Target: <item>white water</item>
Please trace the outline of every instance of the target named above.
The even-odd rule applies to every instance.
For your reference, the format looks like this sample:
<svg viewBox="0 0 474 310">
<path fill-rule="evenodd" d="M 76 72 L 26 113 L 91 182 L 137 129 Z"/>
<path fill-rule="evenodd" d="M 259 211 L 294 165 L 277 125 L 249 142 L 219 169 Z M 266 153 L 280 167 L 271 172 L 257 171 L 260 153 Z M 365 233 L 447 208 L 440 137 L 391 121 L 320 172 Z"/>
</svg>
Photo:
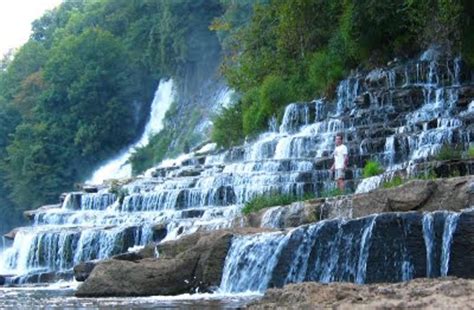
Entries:
<svg viewBox="0 0 474 310">
<path fill-rule="evenodd" d="M 119 178 L 128 178 L 132 176 L 131 165 L 127 161 L 136 148 L 148 145 L 150 137 L 154 134 L 158 133 L 163 127 L 163 122 L 165 115 L 172 103 L 174 98 L 173 87 L 173 82 L 171 79 L 166 81 L 162 80 L 159 85 L 154 97 L 151 107 L 150 118 L 140 139 L 135 143 L 123 151 L 116 157 L 105 164 L 96 170 L 91 178 L 85 183 L 100 184 L 106 179 Z"/>
<path fill-rule="evenodd" d="M 305 281 L 315 281 L 325 283 L 336 281 L 349 281 L 361 284 L 380 279 L 377 273 L 386 274 L 385 281 L 407 281 L 415 278 L 415 270 L 421 271 L 425 267 L 427 277 L 433 276 L 434 267 L 437 271 L 437 275 L 447 276 L 449 272 L 451 245 L 461 213 L 443 212 L 427 213 L 422 216 L 408 213 L 392 213 L 388 222 L 387 214 L 373 215 L 352 221 L 338 220 L 326 220 L 307 226 L 302 226 L 285 233 L 263 233 L 256 235 L 235 237 L 227 256 L 219 292 L 243 292 L 248 291 L 263 292 L 268 286 L 270 281 L 277 286 Z M 419 265 L 414 255 L 422 255 L 424 250 L 409 248 L 415 237 L 424 242 L 426 254 L 426 266 Z M 385 228 L 398 226 L 402 221 L 404 225 L 395 234 L 401 233 L 402 236 L 391 236 L 381 241 L 380 236 L 386 236 Z M 444 221 L 440 231 L 435 231 L 433 225 L 434 214 Z M 375 275 L 368 273 L 369 261 L 377 263 L 380 269 Z M 435 250 L 434 241 L 435 235 L 443 235 L 439 245 Z M 414 234 L 413 227 L 419 227 L 420 223 L 424 227 L 418 234 Z M 391 238 L 400 238 L 384 245 Z M 437 263 L 434 258 L 435 254 L 441 259 Z M 385 252 L 377 248 L 381 246 L 385 247 Z M 380 226 L 376 225 L 379 218 L 381 222 Z M 391 269 L 388 275 L 384 269 Z M 387 223 L 396 224 L 387 226 Z"/>
</svg>

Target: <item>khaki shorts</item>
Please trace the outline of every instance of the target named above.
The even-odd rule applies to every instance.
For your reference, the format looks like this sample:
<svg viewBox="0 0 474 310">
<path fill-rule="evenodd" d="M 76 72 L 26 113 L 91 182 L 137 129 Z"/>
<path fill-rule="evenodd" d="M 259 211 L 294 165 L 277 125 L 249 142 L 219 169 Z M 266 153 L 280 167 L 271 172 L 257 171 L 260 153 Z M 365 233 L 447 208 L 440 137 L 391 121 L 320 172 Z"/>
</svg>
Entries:
<svg viewBox="0 0 474 310">
<path fill-rule="evenodd" d="M 336 180 L 341 179 L 345 179 L 345 170 L 343 169 L 335 169 L 334 175 L 334 179 Z"/>
</svg>

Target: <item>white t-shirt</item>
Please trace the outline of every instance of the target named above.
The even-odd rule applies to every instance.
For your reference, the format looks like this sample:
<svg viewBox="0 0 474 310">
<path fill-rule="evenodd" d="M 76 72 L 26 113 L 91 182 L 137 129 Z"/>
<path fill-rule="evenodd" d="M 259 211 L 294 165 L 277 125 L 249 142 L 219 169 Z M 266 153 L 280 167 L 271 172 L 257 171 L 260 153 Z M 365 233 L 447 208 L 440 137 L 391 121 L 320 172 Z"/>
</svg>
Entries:
<svg viewBox="0 0 474 310">
<path fill-rule="evenodd" d="M 348 155 L 348 151 L 346 146 L 342 144 L 338 146 L 337 145 L 333 153 L 335 161 L 335 169 L 344 169 L 345 167 L 345 163 L 344 165 L 345 160 L 345 156 Z"/>
</svg>

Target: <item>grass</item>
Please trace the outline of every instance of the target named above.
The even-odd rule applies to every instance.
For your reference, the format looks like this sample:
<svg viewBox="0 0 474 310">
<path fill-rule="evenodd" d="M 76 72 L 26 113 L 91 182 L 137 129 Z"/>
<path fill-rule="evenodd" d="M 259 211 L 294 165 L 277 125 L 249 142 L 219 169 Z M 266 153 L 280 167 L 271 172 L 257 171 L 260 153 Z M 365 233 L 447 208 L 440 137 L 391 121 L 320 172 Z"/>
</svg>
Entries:
<svg viewBox="0 0 474 310">
<path fill-rule="evenodd" d="M 339 196 L 344 195 L 344 192 L 342 191 L 338 188 L 333 188 L 335 189 L 325 191 L 322 193 L 321 194 L 321 198 L 327 198 Z"/>
<path fill-rule="evenodd" d="M 391 188 L 399 186 L 403 184 L 404 182 L 404 180 L 399 176 L 395 176 L 392 180 L 383 182 L 382 187 L 385 188 Z"/>
<path fill-rule="evenodd" d="M 266 208 L 275 206 L 288 205 L 294 202 L 299 201 L 311 199 L 316 196 L 312 193 L 306 193 L 303 197 L 295 195 L 282 194 L 276 193 L 271 193 L 267 194 L 264 194 L 256 196 L 247 202 L 246 202 L 244 207 L 241 212 L 246 215 L 256 212 Z"/>
</svg>

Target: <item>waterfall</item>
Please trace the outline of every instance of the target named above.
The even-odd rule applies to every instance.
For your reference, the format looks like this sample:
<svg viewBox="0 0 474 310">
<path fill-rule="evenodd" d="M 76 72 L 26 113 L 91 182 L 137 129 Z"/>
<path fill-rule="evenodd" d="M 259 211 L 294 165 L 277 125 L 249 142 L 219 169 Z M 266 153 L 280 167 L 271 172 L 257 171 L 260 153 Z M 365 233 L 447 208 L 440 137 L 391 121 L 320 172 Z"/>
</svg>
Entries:
<svg viewBox="0 0 474 310">
<path fill-rule="evenodd" d="M 432 214 L 428 213 L 423 218 L 423 234 L 425 243 L 426 251 L 426 277 L 433 277 L 433 265 L 434 257 L 433 259 L 434 249 L 434 231 L 433 222 L 434 220 Z"/>
<path fill-rule="evenodd" d="M 150 117 L 142 135 L 138 141 L 123 151 L 116 157 L 97 169 L 86 183 L 97 184 L 102 183 L 104 180 L 112 178 L 127 178 L 131 177 L 131 165 L 127 161 L 136 148 L 146 146 L 149 142 L 150 137 L 154 134 L 158 133 L 163 127 L 163 122 L 165 115 L 172 103 L 174 98 L 173 89 L 173 81 L 171 80 L 161 80 L 151 105 Z"/>
<path fill-rule="evenodd" d="M 280 233 L 271 233 L 269 234 L 260 234 L 252 236 L 247 236 L 235 237 L 232 241 L 232 245 L 225 263 L 222 279 L 219 290 L 224 293 L 229 292 L 234 292 L 257 291 L 262 292 L 267 288 L 271 273 L 278 260 L 278 257 L 282 248 L 288 240 L 288 237 Z"/>
<path fill-rule="evenodd" d="M 450 254 L 451 246 L 453 239 L 453 235 L 458 223 L 459 219 L 459 214 L 453 213 L 455 214 L 450 214 L 446 217 L 442 241 L 441 265 L 441 271 L 440 269 L 441 276 L 447 276 L 449 271 Z"/>
<path fill-rule="evenodd" d="M 376 282 L 392 282 L 407 281 L 419 276 L 432 276 L 435 268 L 440 268 L 440 275 L 444 276 L 448 275 L 449 258 L 453 236 L 459 221 L 460 214 L 446 211 L 425 214 L 409 213 L 398 213 L 375 215 L 349 221 L 341 219 L 327 220 L 294 229 L 286 233 L 262 233 L 257 235 L 236 237 L 232 240 L 232 244 L 227 256 L 219 291 L 228 292 L 261 291 L 270 286 L 280 287 L 286 284 L 307 281 L 327 283 L 335 281 L 348 281 L 360 284 Z M 444 224 L 436 230 L 433 224 L 433 215 L 445 220 Z M 442 234 L 442 245 L 435 247 L 434 234 Z M 391 228 L 394 240 L 387 242 L 390 238 L 387 234 Z M 440 257 L 440 263 L 435 261 L 434 256 Z M 424 244 L 425 248 L 419 248 L 418 243 Z"/>
</svg>

